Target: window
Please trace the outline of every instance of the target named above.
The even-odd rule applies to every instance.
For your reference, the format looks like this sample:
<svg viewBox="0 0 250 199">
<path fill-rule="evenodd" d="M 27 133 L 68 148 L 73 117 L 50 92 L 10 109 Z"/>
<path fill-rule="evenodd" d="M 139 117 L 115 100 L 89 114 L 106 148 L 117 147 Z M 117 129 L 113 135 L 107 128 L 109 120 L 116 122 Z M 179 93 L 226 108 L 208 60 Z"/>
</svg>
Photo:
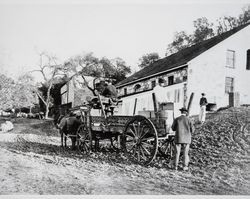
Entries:
<svg viewBox="0 0 250 199">
<path fill-rule="evenodd" d="M 168 85 L 173 85 L 174 81 L 174 76 L 169 76 L 168 79 Z"/>
<path fill-rule="evenodd" d="M 180 89 L 176 89 L 174 93 L 175 93 L 174 96 L 174 101 L 175 103 L 179 103 L 180 101 Z"/>
<path fill-rule="evenodd" d="M 63 104 L 67 104 L 68 103 L 67 96 L 67 92 L 63 92 L 65 93 L 61 94 L 61 103 Z"/>
<path fill-rule="evenodd" d="M 250 49 L 248 50 L 247 51 L 247 58 L 246 69 L 249 70 L 250 70 Z"/>
<path fill-rule="evenodd" d="M 141 86 L 140 84 L 136 84 L 134 87 L 134 91 L 136 92 L 140 90 Z"/>
<path fill-rule="evenodd" d="M 127 95 L 127 88 L 124 88 L 124 95 Z"/>
<path fill-rule="evenodd" d="M 230 68 L 235 68 L 235 51 L 231 50 L 227 50 L 227 51 L 226 66 Z"/>
<path fill-rule="evenodd" d="M 225 84 L 225 92 L 227 93 L 235 91 L 234 90 L 234 78 L 228 77 L 226 77 Z"/>
<path fill-rule="evenodd" d="M 151 82 L 151 86 L 153 89 L 156 85 L 156 81 L 155 80 Z"/>
<path fill-rule="evenodd" d="M 164 84 L 165 82 L 166 81 L 162 78 L 159 78 L 158 81 L 159 84 L 162 84 L 160 83 Z"/>
</svg>

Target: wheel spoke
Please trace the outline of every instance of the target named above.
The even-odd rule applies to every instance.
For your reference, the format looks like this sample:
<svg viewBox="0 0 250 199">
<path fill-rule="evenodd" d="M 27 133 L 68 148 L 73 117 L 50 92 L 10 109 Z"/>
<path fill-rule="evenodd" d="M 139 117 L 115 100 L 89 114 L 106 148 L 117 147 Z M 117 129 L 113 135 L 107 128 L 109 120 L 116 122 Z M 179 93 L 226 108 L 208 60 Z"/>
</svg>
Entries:
<svg viewBox="0 0 250 199">
<path fill-rule="evenodd" d="M 139 163 L 140 161 L 140 147 L 137 147 L 138 151 L 137 149 L 137 155 Z"/>
<path fill-rule="evenodd" d="M 134 140 L 126 140 L 126 142 L 134 142 Z"/>
<path fill-rule="evenodd" d="M 166 148 L 164 151 L 165 154 L 167 154 L 169 147 L 170 149 L 170 144 L 168 142 Z"/>
<path fill-rule="evenodd" d="M 129 129 L 131 133 L 132 133 L 134 137 L 136 137 L 135 133 L 130 127 Z M 127 135 L 129 135 L 128 133 Z M 132 136 L 131 135 L 131 137 L 132 137 Z"/>
<path fill-rule="evenodd" d="M 143 139 L 145 136 L 149 131 L 149 129 L 146 129 L 146 130 L 142 136 L 141 135 L 140 139 Z"/>
<path fill-rule="evenodd" d="M 136 129 L 134 122 L 132 125 L 133 126 L 135 135 L 139 135 L 138 134 L 138 133 Z M 136 137 L 137 136 L 135 136 L 135 137 Z"/>
<path fill-rule="evenodd" d="M 137 129 L 137 135 L 139 138 L 140 134 L 140 128 L 141 122 L 138 122 Z"/>
<path fill-rule="evenodd" d="M 141 147 L 149 156 L 150 154 L 150 153 L 142 144 Z"/>
<path fill-rule="evenodd" d="M 155 146 L 152 144 L 150 144 L 146 142 L 140 142 L 145 146 L 147 146 L 151 148 Z"/>
<path fill-rule="evenodd" d="M 140 135 L 137 135 L 141 138 L 142 133 L 144 130 L 145 126 L 142 126 L 142 127 L 138 133 Z"/>
<path fill-rule="evenodd" d="M 140 146 L 139 148 L 141 152 L 142 156 L 142 157 L 146 162 L 146 157 L 143 151 L 143 148 Z"/>
<path fill-rule="evenodd" d="M 85 151 L 89 151 L 88 145 L 86 144 L 84 144 Z"/>
<path fill-rule="evenodd" d="M 135 154 L 136 156 L 136 149 L 134 149 L 133 152 L 132 156 L 136 159 Z M 135 144 L 134 146 L 136 146 Z M 134 147 L 133 146 L 133 148 L 134 148 Z"/>
<path fill-rule="evenodd" d="M 134 137 L 132 137 L 132 136 L 128 134 L 125 136 L 132 138 L 134 141 Z"/>
<path fill-rule="evenodd" d="M 128 152 L 129 154 L 131 152 L 136 145 L 137 144 L 133 144 L 131 148 Z"/>
</svg>

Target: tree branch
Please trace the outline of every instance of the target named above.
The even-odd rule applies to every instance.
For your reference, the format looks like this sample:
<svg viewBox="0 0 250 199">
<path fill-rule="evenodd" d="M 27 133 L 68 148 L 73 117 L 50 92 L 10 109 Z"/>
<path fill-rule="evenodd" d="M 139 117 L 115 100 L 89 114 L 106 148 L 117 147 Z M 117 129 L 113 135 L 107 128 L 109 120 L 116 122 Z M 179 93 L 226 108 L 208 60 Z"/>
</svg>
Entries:
<svg viewBox="0 0 250 199">
<path fill-rule="evenodd" d="M 46 106 L 46 101 L 44 99 L 36 89 L 35 91 L 37 95 L 42 101 Z"/>
<path fill-rule="evenodd" d="M 92 92 L 94 96 L 97 96 L 95 92 L 95 89 L 93 89 L 89 86 L 87 81 L 85 77 L 83 76 L 85 75 L 81 75 L 81 76 L 83 79 L 87 88 Z"/>
</svg>

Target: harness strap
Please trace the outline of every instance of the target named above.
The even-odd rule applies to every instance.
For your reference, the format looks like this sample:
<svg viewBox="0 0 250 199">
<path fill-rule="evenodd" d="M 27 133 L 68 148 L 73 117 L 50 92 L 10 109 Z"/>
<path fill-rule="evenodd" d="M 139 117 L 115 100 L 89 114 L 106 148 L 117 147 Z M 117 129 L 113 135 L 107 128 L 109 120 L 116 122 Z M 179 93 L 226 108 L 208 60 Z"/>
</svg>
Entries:
<svg viewBox="0 0 250 199">
<path fill-rule="evenodd" d="M 65 135 L 64 133 L 65 137 L 69 138 L 72 137 L 76 137 L 78 136 L 73 134 L 69 134 Z"/>
</svg>

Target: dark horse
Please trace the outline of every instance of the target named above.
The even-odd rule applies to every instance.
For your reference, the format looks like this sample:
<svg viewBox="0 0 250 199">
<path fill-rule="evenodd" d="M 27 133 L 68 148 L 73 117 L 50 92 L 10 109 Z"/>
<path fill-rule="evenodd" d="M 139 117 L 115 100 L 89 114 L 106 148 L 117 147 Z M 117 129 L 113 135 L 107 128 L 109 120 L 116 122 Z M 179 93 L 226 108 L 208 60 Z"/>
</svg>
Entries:
<svg viewBox="0 0 250 199">
<path fill-rule="evenodd" d="M 61 144 L 62 148 L 63 146 L 67 147 L 67 138 L 71 138 L 72 144 L 72 149 L 75 149 L 76 147 L 76 136 L 78 128 L 79 127 L 81 123 L 80 116 L 75 114 L 72 111 L 70 114 L 63 116 L 59 116 L 57 120 L 55 122 L 61 136 Z"/>
</svg>

